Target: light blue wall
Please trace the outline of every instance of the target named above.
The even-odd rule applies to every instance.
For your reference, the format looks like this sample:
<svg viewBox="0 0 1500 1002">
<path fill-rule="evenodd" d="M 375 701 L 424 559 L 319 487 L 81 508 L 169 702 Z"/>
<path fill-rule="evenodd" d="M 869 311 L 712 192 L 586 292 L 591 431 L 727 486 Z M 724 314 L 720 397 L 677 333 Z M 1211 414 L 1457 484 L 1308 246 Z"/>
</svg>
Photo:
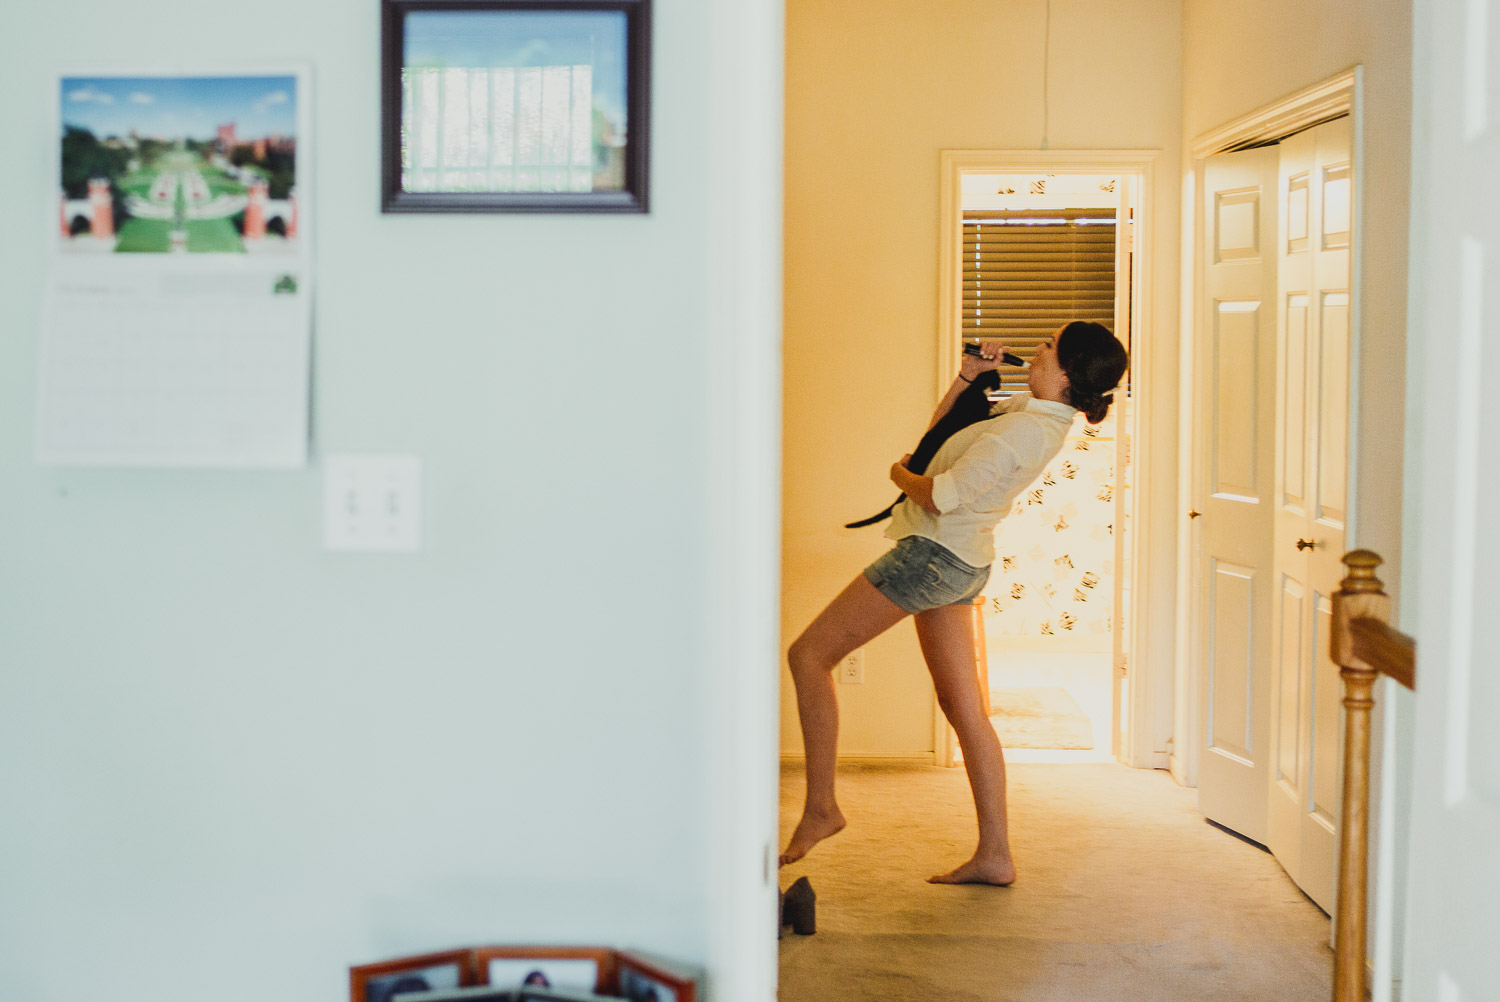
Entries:
<svg viewBox="0 0 1500 1002">
<path fill-rule="evenodd" d="M 711 113 L 702 80 L 714 61 L 709 6 L 694 0 L 656 0 L 652 215 L 644 217 L 382 217 L 377 210 L 378 25 L 374 0 L 203 2 L 53 0 L 0 10 L 0 570 L 0 996 L 25 1000 L 190 999 L 205 985 L 217 999 L 337 1000 L 350 963 L 468 943 L 535 941 L 637 946 L 701 963 L 708 948 L 710 829 L 717 796 L 705 771 L 706 648 L 709 445 L 702 424 L 714 146 L 701 138 Z M 54 191 L 49 114 L 57 70 L 250 66 L 270 60 L 314 65 L 316 150 L 314 452 L 387 451 L 419 454 L 424 463 L 425 549 L 413 557 L 327 553 L 320 548 L 320 468 L 281 473 L 83 471 L 36 467 L 31 448 L 47 207 Z"/>
</svg>

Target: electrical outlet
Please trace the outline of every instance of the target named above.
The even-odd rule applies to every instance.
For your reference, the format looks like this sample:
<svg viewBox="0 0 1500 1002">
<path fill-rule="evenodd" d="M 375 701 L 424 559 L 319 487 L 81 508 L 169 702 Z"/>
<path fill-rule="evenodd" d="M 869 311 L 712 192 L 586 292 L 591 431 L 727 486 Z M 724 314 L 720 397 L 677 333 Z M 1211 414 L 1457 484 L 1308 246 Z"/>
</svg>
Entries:
<svg viewBox="0 0 1500 1002">
<path fill-rule="evenodd" d="M 857 649 L 844 657 L 840 665 L 840 677 L 842 682 L 846 684 L 864 684 L 864 665 L 862 649 Z"/>
</svg>

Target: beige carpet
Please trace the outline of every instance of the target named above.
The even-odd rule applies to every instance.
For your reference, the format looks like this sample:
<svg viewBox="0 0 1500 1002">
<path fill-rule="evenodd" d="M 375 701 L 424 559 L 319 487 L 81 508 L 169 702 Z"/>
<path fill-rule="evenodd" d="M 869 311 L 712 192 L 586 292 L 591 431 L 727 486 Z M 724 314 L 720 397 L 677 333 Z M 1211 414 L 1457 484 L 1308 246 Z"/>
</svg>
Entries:
<svg viewBox="0 0 1500 1002">
<path fill-rule="evenodd" d="M 782 887 L 807 874 L 817 892 L 818 934 L 788 937 L 780 943 L 781 1002 L 1315 1002 L 1331 996 L 1329 921 L 1293 884 L 1270 855 L 1207 824 L 1195 809 L 1195 791 L 1178 787 L 1166 773 L 1106 765 L 1018 765 L 1010 768 L 1012 825 L 1019 877 L 1011 889 L 928 886 L 923 878 L 961 862 L 974 848 L 973 808 L 963 771 L 923 767 L 841 767 L 839 797 L 850 827 L 780 874 Z M 801 767 L 788 767 L 782 778 L 783 843 L 801 807 Z"/>
<path fill-rule="evenodd" d="M 1057 687 L 1030 687 L 991 690 L 991 719 L 1004 748 L 1073 749 L 1092 749 L 1094 745 L 1091 724 L 1079 705 L 1065 689 Z"/>
</svg>

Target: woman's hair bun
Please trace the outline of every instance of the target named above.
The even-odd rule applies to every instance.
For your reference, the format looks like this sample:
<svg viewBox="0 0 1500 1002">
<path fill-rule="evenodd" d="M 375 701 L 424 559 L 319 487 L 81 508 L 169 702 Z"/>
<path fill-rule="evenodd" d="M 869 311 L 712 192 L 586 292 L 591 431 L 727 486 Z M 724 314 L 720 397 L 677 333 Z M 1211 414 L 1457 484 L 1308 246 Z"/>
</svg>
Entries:
<svg viewBox="0 0 1500 1002">
<path fill-rule="evenodd" d="M 1088 402 L 1089 406 L 1082 408 L 1089 424 L 1098 424 L 1104 419 L 1113 400 L 1112 392 L 1091 398 Z"/>
</svg>

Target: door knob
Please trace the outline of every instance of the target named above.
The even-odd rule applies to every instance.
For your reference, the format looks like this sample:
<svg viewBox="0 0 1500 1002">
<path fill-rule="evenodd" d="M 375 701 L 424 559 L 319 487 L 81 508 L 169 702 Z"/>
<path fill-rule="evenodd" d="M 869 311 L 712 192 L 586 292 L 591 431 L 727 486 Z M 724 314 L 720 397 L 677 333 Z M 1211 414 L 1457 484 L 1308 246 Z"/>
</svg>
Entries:
<svg viewBox="0 0 1500 1002">
<path fill-rule="evenodd" d="M 1316 542 L 1311 540 L 1301 539 L 1299 538 L 1296 544 L 1296 546 L 1299 551 L 1303 550 L 1314 549 L 1316 546 Z"/>
<path fill-rule="evenodd" d="M 1195 519 L 1201 517 L 1202 513 L 1198 511 L 1190 509 L 1188 513 L 1189 519 Z"/>
</svg>

